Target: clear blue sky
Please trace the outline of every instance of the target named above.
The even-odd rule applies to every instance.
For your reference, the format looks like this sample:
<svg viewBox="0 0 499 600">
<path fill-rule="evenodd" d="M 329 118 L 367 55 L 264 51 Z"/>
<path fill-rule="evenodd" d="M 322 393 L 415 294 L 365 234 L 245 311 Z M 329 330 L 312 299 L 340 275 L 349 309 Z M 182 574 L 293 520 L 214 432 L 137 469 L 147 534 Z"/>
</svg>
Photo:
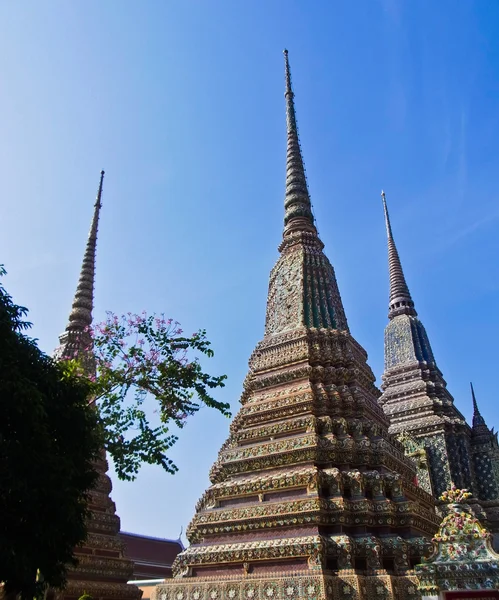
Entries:
<svg viewBox="0 0 499 600">
<path fill-rule="evenodd" d="M 1 213 L 0 259 L 9 271 L 5 283 L 15 300 L 27 306 L 42 348 L 51 353 L 65 325 L 80 266 L 101 167 L 106 170 L 101 226 L 99 232 L 95 318 L 100 320 L 106 311 L 159 311 L 180 321 L 185 331 L 205 327 L 217 353 L 209 369 L 230 376 L 219 398 L 231 402 L 236 412 L 250 353 L 263 334 L 268 274 L 276 259 L 282 229 L 285 156 L 285 131 L 282 48 L 289 48 L 301 138 L 315 213 L 327 254 L 334 265 L 352 333 L 367 350 L 378 381 L 383 369 L 383 331 L 386 324 L 388 290 L 385 235 L 379 191 L 386 190 L 396 240 L 416 306 L 428 331 L 437 360 L 461 411 L 470 417 L 469 380 L 473 380 L 482 411 L 490 425 L 496 424 L 499 321 L 499 198 L 499 3 L 495 0 L 363 0 L 351 1 L 127 0 L 34 0 L 0 2 L 0 163 Z M 195 503 L 208 484 L 208 471 L 228 433 L 228 420 L 206 408 L 188 424 L 172 454 L 181 470 L 175 477 L 147 467 L 135 483 L 114 483 L 113 495 L 125 530 L 175 538 L 193 515 Z"/>
</svg>

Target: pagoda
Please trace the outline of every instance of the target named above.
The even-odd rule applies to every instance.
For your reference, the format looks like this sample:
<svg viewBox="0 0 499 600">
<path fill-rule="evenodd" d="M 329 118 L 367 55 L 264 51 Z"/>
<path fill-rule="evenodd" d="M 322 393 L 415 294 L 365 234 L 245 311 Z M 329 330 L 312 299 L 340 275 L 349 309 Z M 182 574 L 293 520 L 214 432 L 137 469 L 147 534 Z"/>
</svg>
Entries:
<svg viewBox="0 0 499 600">
<path fill-rule="evenodd" d="M 66 588 L 58 593 L 58 600 L 76 600 L 85 593 L 90 595 L 94 600 L 140 600 L 142 593 L 137 586 L 127 584 L 133 573 L 133 562 L 125 556 L 123 543 L 119 538 L 120 520 L 116 512 L 115 505 L 110 496 L 112 488 L 111 480 L 107 474 L 108 467 L 104 451 L 95 465 L 99 475 L 96 487 L 90 493 L 88 529 L 88 537 L 82 545 L 76 548 L 74 554 L 78 561 L 78 567 L 70 569 Z M 59 338 L 60 344 L 54 353 L 54 358 L 61 359 L 79 357 L 88 373 L 95 372 L 95 365 L 90 348 L 91 340 L 88 330 L 92 323 L 93 300 L 97 235 L 99 218 L 101 206 L 104 171 L 102 171 L 91 225 L 78 284 L 67 326 L 64 332 Z"/>
<path fill-rule="evenodd" d="M 187 533 L 191 545 L 177 557 L 173 567 L 174 579 L 156 587 L 155 600 L 208 600 L 307 599 L 420 598 L 412 567 L 420 562 L 439 523 L 432 496 L 416 485 L 416 467 L 404 454 L 404 446 L 388 434 L 389 421 L 378 403 L 379 393 L 364 350 L 350 334 L 333 267 L 327 259 L 315 225 L 298 136 L 287 51 L 284 51 L 287 143 L 284 232 L 279 257 L 270 275 L 264 338 L 252 353 L 241 399 L 242 407 L 230 427 L 230 434 L 210 472 L 211 485 L 201 498 Z"/>
<path fill-rule="evenodd" d="M 499 530 L 499 448 L 495 434 L 488 428 L 479 412 L 473 389 L 472 394 L 474 408 L 473 427 L 469 426 L 461 413 L 454 404 L 454 400 L 436 363 L 427 333 L 417 314 L 403 271 L 399 255 L 394 240 L 385 195 L 382 191 L 382 198 L 388 242 L 388 255 L 390 290 L 389 301 L 389 322 L 385 330 L 385 369 L 380 401 L 386 415 L 390 420 L 389 432 L 401 437 L 401 442 L 419 446 L 420 453 L 426 453 L 432 493 L 437 497 L 454 484 L 459 488 L 469 489 L 472 495 L 470 503 L 478 514 L 496 534 Z"/>
</svg>

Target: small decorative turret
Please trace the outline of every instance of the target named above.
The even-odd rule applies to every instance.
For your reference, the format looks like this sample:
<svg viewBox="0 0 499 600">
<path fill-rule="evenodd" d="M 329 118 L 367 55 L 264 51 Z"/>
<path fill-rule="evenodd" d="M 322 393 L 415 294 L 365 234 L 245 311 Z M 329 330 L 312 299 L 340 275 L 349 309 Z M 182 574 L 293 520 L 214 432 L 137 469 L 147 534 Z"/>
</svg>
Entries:
<svg viewBox="0 0 499 600">
<path fill-rule="evenodd" d="M 411 295 L 405 279 L 397 249 L 394 240 L 392 232 L 386 200 L 386 196 L 383 190 L 381 194 L 383 204 L 388 243 L 388 253 L 389 271 L 390 287 L 389 318 L 391 319 L 400 314 L 417 315 Z"/>
<path fill-rule="evenodd" d="M 486 427 L 485 421 L 480 412 L 479 411 L 472 382 L 470 382 L 473 406 L 473 418 L 472 422 L 473 426 L 473 429 L 477 429 L 479 427 L 484 426 Z M 488 427 L 487 430 L 488 433 Z"/>
<path fill-rule="evenodd" d="M 415 568 L 419 583 L 418 590 L 423 598 L 432 599 L 451 596 L 452 591 L 461 597 L 462 590 L 468 590 L 469 597 L 482 593 L 469 590 L 491 590 L 499 588 L 499 557 L 491 548 L 492 535 L 479 520 L 473 509 L 467 502 L 473 496 L 467 489 L 459 489 L 453 486 L 441 495 L 440 500 L 446 507 L 446 514 L 433 541 L 433 553 Z"/>
<path fill-rule="evenodd" d="M 471 446 L 477 485 L 478 497 L 488 501 L 497 499 L 499 495 L 499 478 L 496 473 L 499 473 L 499 448 L 496 434 L 491 431 L 486 424 L 485 420 L 479 411 L 474 389 L 470 382 L 473 406 L 473 416 L 471 434 Z"/>
</svg>

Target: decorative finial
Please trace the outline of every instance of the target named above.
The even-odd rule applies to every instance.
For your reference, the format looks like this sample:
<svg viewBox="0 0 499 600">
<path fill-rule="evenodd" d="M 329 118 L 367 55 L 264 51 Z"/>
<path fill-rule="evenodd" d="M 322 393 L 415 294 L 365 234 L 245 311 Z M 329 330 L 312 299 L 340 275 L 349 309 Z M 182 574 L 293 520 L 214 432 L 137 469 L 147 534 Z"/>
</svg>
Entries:
<svg viewBox="0 0 499 600">
<path fill-rule="evenodd" d="M 284 232 L 285 236 L 294 231 L 310 231 L 316 233 L 312 211 L 311 202 L 306 179 L 304 165 L 299 141 L 294 104 L 294 94 L 292 89 L 290 69 L 287 50 L 284 50 L 285 72 L 285 93 L 286 105 L 287 139 L 286 181 L 285 202 L 285 228 Z"/>
<path fill-rule="evenodd" d="M 103 184 L 104 174 L 105 176 L 105 171 L 103 170 L 101 170 L 100 175 L 100 180 L 97 194 L 96 201 L 96 206 L 98 202 L 98 204 L 101 204 L 101 200 Z"/>
<path fill-rule="evenodd" d="M 486 425 L 485 421 L 480 412 L 478 406 L 472 382 L 470 382 L 470 386 L 471 390 L 473 406 L 473 417 L 472 421 L 473 427 L 481 426 L 482 425 Z"/>
<path fill-rule="evenodd" d="M 479 413 L 478 406 L 476 400 L 476 398 L 473 385 L 471 381 L 470 383 L 471 392 L 472 396 L 472 399 L 474 411 L 475 413 Z"/>
<path fill-rule="evenodd" d="M 291 77 L 289 64 L 288 53 L 287 49 L 283 50 L 285 61 L 285 79 L 286 83 L 285 92 L 285 97 L 288 98 L 288 95 L 292 99 L 294 96 L 292 89 Z M 294 106 L 293 108 L 293 115 L 294 113 Z M 296 128 L 296 121 L 295 126 Z"/>
<path fill-rule="evenodd" d="M 397 315 L 404 314 L 415 316 L 417 315 L 404 275 L 396 246 L 393 237 L 386 199 L 386 193 L 382 190 L 381 194 L 383 206 L 388 243 L 388 251 L 389 273 L 390 285 L 389 318 L 391 319 Z"/>
</svg>

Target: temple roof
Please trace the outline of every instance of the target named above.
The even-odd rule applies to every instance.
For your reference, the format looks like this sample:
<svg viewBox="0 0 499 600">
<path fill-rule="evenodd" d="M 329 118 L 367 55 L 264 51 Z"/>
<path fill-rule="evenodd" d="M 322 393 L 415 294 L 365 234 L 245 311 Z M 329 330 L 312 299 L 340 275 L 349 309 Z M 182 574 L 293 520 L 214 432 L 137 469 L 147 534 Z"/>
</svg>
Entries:
<svg viewBox="0 0 499 600">
<path fill-rule="evenodd" d="M 134 561 L 148 562 L 150 564 L 162 564 L 170 567 L 178 553 L 182 551 L 184 547 L 180 539 L 174 540 L 144 535 L 121 531 L 119 534 L 120 539 L 126 544 L 126 554 Z"/>
</svg>

